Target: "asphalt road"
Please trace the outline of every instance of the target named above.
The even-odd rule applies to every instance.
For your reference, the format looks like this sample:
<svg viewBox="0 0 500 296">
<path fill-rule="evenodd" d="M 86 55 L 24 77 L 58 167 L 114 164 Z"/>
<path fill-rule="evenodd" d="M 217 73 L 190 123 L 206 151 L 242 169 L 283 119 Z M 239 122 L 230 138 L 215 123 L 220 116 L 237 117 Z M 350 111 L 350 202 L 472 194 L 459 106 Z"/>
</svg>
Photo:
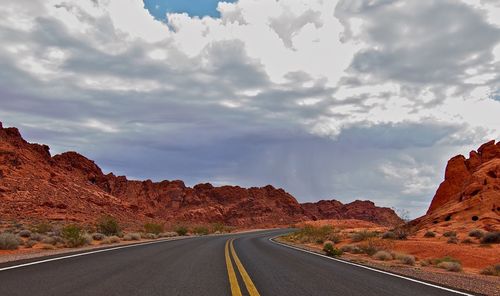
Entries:
<svg viewBox="0 0 500 296">
<path fill-rule="evenodd" d="M 275 230 L 245 234 L 201 237 L 138 246 L 47 262 L 6 270 L 1 269 L 19 264 L 13 263 L 0 265 L 0 295 L 4 296 L 29 295 L 52 295 L 57 296 L 76 295 L 143 295 L 270 295 L 274 296 L 283 295 L 291 296 L 296 295 L 403 295 L 407 296 L 418 295 L 434 296 L 455 295 L 459 294 L 415 282 L 340 262 L 292 249 L 270 242 L 268 239 L 287 230 Z"/>
</svg>

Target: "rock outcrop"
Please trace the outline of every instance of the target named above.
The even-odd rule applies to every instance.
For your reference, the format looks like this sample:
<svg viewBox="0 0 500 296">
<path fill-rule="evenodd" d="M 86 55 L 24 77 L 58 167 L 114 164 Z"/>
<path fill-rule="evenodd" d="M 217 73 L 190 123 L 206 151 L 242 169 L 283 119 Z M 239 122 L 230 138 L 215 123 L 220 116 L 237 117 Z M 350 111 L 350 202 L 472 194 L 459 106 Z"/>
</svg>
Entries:
<svg viewBox="0 0 500 296">
<path fill-rule="evenodd" d="M 58 220 L 82 222 L 93 222 L 102 215 L 107 214 L 114 216 L 128 225 L 134 225 L 152 220 L 174 223 L 180 222 L 193 223 L 210 223 L 217 222 L 240 227 L 264 227 L 288 224 L 312 219 L 335 218 L 355 218 L 383 224 L 387 224 L 398 219 L 394 212 L 388 209 L 378 208 L 372 203 L 358 201 L 345 205 L 335 201 L 322 201 L 316 204 L 300 205 L 294 197 L 282 189 L 277 189 L 270 185 L 263 187 L 244 188 L 237 186 L 227 186 L 215 187 L 208 183 L 189 187 L 179 180 L 158 182 L 129 180 L 123 176 L 116 176 L 112 173 L 106 174 L 92 161 L 75 152 L 67 152 L 51 157 L 49 146 L 27 143 L 16 128 L 3 128 L 0 122 L 0 205 L 1 220 Z"/>
<path fill-rule="evenodd" d="M 472 228 L 497 229 L 500 224 L 500 142 L 496 143 L 492 140 L 479 147 L 477 151 L 471 151 L 468 159 L 461 155 L 453 157 L 449 160 L 446 168 L 444 181 L 439 186 L 428 210 L 426 215 L 416 220 L 414 224 L 424 228 L 441 226 L 453 228 Z"/>
<path fill-rule="evenodd" d="M 357 200 L 347 204 L 343 204 L 336 200 L 322 200 L 315 203 L 303 203 L 302 206 L 306 212 L 306 214 L 314 220 L 335 219 L 354 219 L 367 221 L 386 226 L 394 226 L 403 223 L 403 221 L 391 208 L 377 207 L 372 201 L 365 201 Z"/>
</svg>

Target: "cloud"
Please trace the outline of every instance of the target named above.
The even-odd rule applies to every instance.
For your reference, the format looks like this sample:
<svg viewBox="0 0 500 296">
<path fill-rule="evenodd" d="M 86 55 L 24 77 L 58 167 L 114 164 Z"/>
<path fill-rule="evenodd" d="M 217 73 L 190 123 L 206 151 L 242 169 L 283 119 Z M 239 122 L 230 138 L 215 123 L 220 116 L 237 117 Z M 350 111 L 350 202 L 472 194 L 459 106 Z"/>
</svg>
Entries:
<svg viewBox="0 0 500 296">
<path fill-rule="evenodd" d="M 220 17 L 191 17 L 185 13 L 170 13 L 167 23 L 159 22 L 145 10 L 142 1 L 129 0 L 69 1 L 11 1 L 1 6 L 0 33 L 0 117 L 5 124 L 19 126 L 30 140 L 50 144 L 54 153 L 75 149 L 94 159 L 106 169 L 138 178 L 183 179 L 189 184 L 206 181 L 254 186 L 270 183 L 283 187 L 304 201 L 335 197 L 345 201 L 357 198 L 367 198 L 386 206 L 409 207 L 414 215 L 423 213 L 441 179 L 446 160 L 457 153 L 466 153 L 486 140 L 500 136 L 500 106 L 498 86 L 500 79 L 500 39 L 499 8 L 495 1 L 399 1 L 393 0 L 291 1 L 243 0 L 233 3 L 219 2 Z"/>
</svg>

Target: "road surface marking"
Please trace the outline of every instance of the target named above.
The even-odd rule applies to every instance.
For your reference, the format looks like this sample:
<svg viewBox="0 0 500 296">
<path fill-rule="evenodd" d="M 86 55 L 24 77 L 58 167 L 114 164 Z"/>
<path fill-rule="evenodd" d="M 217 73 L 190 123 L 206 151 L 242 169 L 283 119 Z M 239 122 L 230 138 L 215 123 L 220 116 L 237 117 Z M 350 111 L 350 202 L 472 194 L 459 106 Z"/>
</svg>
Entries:
<svg viewBox="0 0 500 296">
<path fill-rule="evenodd" d="M 228 274 L 230 285 L 232 296 L 242 296 L 242 295 L 237 279 L 231 260 L 229 252 L 229 241 L 231 240 L 227 240 L 225 246 L 225 256 L 227 271 L 228 269 Z"/>
<path fill-rule="evenodd" d="M 175 241 L 190 238 L 186 237 L 181 239 L 167 239 L 159 241 L 155 241 L 128 245 L 109 248 L 92 251 L 64 256 L 36 261 L 23 264 L 16 265 L 2 268 L 0 268 L 0 272 L 3 271 L 28 266 L 49 262 L 54 261 L 77 257 L 110 251 L 134 247 L 147 245 L 168 242 Z"/>
<path fill-rule="evenodd" d="M 236 264 L 245 284 L 250 296 L 260 296 L 260 295 L 255 286 L 253 282 L 247 272 L 236 253 L 233 244 L 234 239 L 230 239 L 230 247 L 233 258 L 234 259 Z"/>
<path fill-rule="evenodd" d="M 411 278 L 396 274 L 380 270 L 366 266 L 347 261 L 331 257 L 314 252 L 296 247 L 273 240 L 281 235 L 274 237 L 270 238 L 269 241 L 273 243 L 296 250 L 322 257 L 339 262 L 350 265 L 355 266 L 376 272 L 407 280 L 428 286 L 455 293 L 460 295 L 471 296 L 475 296 L 472 294 L 470 294 L 456 290 L 429 283 Z"/>
</svg>

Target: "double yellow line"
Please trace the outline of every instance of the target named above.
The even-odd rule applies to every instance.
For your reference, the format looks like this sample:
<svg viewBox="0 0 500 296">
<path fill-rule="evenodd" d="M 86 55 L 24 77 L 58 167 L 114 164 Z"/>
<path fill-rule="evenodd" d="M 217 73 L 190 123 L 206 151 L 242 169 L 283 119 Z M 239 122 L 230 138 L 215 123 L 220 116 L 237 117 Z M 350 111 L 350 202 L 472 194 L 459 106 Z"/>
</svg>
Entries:
<svg viewBox="0 0 500 296">
<path fill-rule="evenodd" d="M 231 255 L 245 284 L 247 290 L 250 296 L 260 296 L 260 295 L 254 284 L 237 255 L 233 245 L 234 238 L 226 241 L 225 248 L 225 257 L 228 273 L 230 285 L 232 296 L 242 296 L 241 289 L 240 289 L 236 274 L 231 260 Z"/>
</svg>

